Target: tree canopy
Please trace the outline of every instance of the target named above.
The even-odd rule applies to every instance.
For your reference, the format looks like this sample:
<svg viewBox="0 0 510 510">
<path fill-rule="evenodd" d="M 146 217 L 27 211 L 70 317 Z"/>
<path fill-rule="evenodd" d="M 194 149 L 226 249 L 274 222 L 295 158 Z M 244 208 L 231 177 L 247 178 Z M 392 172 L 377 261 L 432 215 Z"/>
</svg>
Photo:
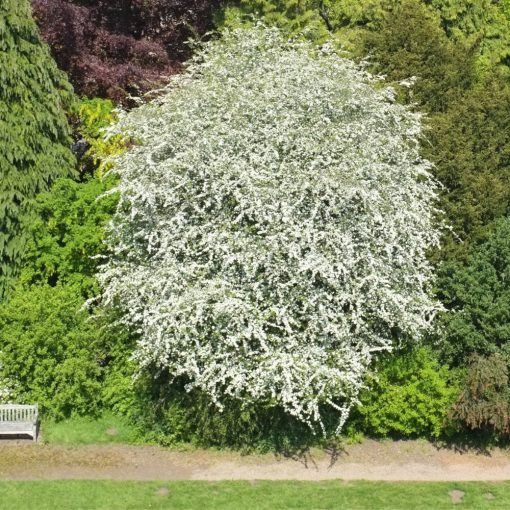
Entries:
<svg viewBox="0 0 510 510">
<path fill-rule="evenodd" d="M 182 62 L 191 55 L 191 47 L 186 44 L 188 39 L 199 37 L 212 27 L 213 12 L 218 8 L 219 0 L 101 0 L 97 1 L 83 0 L 32 0 L 35 17 L 44 38 L 49 44 L 60 68 L 68 72 L 71 81 L 79 93 L 125 101 L 129 95 L 138 95 L 163 82 L 167 76 L 179 70 Z"/>
<path fill-rule="evenodd" d="M 70 150 L 70 132 L 64 110 L 65 101 L 70 98 L 72 91 L 63 73 L 57 69 L 47 46 L 40 40 L 37 27 L 31 16 L 30 6 L 27 0 L 5 0 L 0 5 L 0 224 L 0 296 L 4 292 L 22 256 L 25 244 L 23 224 L 29 213 L 35 196 L 46 188 L 58 177 L 72 174 L 75 160 Z"/>
<path fill-rule="evenodd" d="M 370 75 L 327 48 L 318 50 L 308 43 L 287 42 L 277 29 L 257 28 L 224 33 L 222 39 L 206 46 L 183 75 L 174 78 L 162 97 L 123 116 L 113 132 L 123 132 L 141 142 L 116 160 L 121 200 L 109 233 L 110 260 L 98 274 L 104 287 L 103 301 L 123 308 L 125 323 L 140 336 L 136 355 L 142 367 L 154 366 L 186 380 L 188 389 L 200 388 L 221 408 L 223 397 L 282 406 L 289 413 L 308 423 L 320 422 L 319 405 L 328 402 L 345 414 L 362 384 L 365 370 L 375 352 L 392 348 L 394 340 L 406 335 L 417 339 L 429 329 L 438 305 L 429 297 L 431 272 L 425 251 L 438 242 L 439 234 L 433 221 L 436 190 L 429 174 L 430 164 L 419 156 L 420 116 L 395 103 L 391 89 L 377 90 Z"/>
</svg>

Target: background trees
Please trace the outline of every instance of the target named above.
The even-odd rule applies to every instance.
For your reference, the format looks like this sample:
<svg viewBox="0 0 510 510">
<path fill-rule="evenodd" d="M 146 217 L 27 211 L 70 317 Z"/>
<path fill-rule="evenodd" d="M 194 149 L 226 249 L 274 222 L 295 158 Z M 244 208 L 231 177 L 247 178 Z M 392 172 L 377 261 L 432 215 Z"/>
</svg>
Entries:
<svg viewBox="0 0 510 510">
<path fill-rule="evenodd" d="M 71 89 L 63 73 L 58 70 L 50 55 L 47 46 L 40 40 L 36 26 L 32 18 L 28 1 L 7 0 L 0 5 L 0 228 L 0 297 L 4 293 L 22 257 L 26 239 L 25 230 L 35 195 L 47 188 L 58 177 L 72 174 L 74 161 L 70 148 L 70 134 L 63 106 L 70 98 Z"/>
<path fill-rule="evenodd" d="M 462 365 L 469 361 L 470 354 L 475 353 L 487 356 L 498 353 L 508 364 L 510 353 L 510 219 L 505 218 L 499 220 L 490 236 L 484 243 L 471 247 L 466 262 L 454 261 L 442 266 L 440 272 L 440 284 L 442 300 L 452 313 L 445 314 L 442 321 L 444 330 L 441 345 L 443 359 L 453 365 Z"/>
<path fill-rule="evenodd" d="M 95 307 L 85 307 L 85 301 L 96 296 L 99 291 L 95 275 L 99 261 L 98 257 L 105 252 L 104 230 L 116 207 L 117 197 L 113 194 L 106 194 L 114 183 L 112 177 L 101 179 L 98 174 L 89 172 L 98 156 L 120 150 L 116 140 L 98 142 L 92 136 L 101 137 L 99 130 L 113 120 L 111 103 L 99 99 L 90 106 L 89 101 L 73 106 L 79 114 L 78 129 L 88 140 L 95 151 L 76 179 L 57 178 L 50 190 L 40 193 L 34 201 L 30 223 L 24 225 L 27 240 L 25 253 L 16 284 L 6 300 L 0 303 L 0 381 L 9 391 L 9 395 L 0 395 L 0 399 L 9 398 L 21 402 L 38 402 L 45 416 L 59 419 L 78 414 L 95 415 L 106 408 L 125 409 L 122 403 L 131 397 L 131 377 L 133 369 L 129 359 L 133 343 L 122 328 L 112 326 L 116 319 L 112 316 L 94 319 Z"/>
<path fill-rule="evenodd" d="M 44 38 L 49 44 L 59 67 L 67 72 L 77 92 L 91 96 L 107 97 L 118 100 L 125 100 L 129 94 L 138 95 L 161 83 L 165 77 L 176 72 L 184 60 L 190 56 L 192 50 L 185 42 L 192 37 L 199 37 L 212 27 L 212 16 L 221 1 L 217 0 L 152 0 L 148 1 L 104 0 L 97 1 L 83 0 L 32 0 L 34 15 Z"/>
<path fill-rule="evenodd" d="M 0 77 L 0 289 L 10 280 L 14 289 L 0 304 L 0 380 L 20 398 L 36 398 L 63 417 L 74 407 L 84 414 L 112 406 L 120 411 L 140 405 L 148 417 L 147 429 L 157 431 L 158 439 L 224 446 L 287 444 L 290 438 L 311 438 L 308 428 L 268 400 L 248 406 L 235 395 L 222 399 L 223 413 L 210 406 L 210 394 L 200 386 L 188 393 L 190 378 L 149 369 L 135 389 L 131 383 L 132 364 L 128 359 L 138 333 L 127 334 L 115 316 L 103 316 L 100 329 L 91 327 L 90 316 L 99 309 L 82 310 L 83 303 L 99 291 L 95 274 L 100 258 L 107 253 L 104 230 L 116 207 L 116 195 L 98 199 L 116 183 L 112 177 L 102 178 L 112 164 L 104 159 L 125 149 L 121 136 L 106 139 L 100 129 L 115 121 L 115 102 L 133 108 L 128 94 L 139 94 L 161 84 L 165 76 L 179 71 L 192 51 L 185 41 L 190 35 L 200 39 L 213 24 L 250 27 L 258 16 L 287 35 L 319 45 L 327 41 L 356 59 L 368 59 L 368 68 L 395 88 L 397 101 L 426 114 L 419 155 L 435 164 L 430 170 L 442 185 L 439 189 L 441 218 L 453 228 L 442 232 L 442 250 L 430 250 L 429 259 L 439 274 L 436 290 L 446 309 L 440 318 L 441 332 L 428 339 L 433 349 L 413 349 L 414 342 L 383 322 L 381 338 L 397 340 L 403 349 L 371 364 L 365 381 L 371 385 L 360 396 L 364 406 L 357 410 L 348 430 L 373 434 L 435 435 L 456 429 L 480 429 L 495 437 L 508 436 L 508 330 L 506 259 L 510 192 L 509 173 L 509 1 L 453 0 L 243 0 L 227 2 L 142 1 L 32 0 L 35 17 L 61 68 L 69 72 L 78 92 L 92 96 L 70 104 L 71 89 L 39 39 L 26 2 L 6 1 L 0 6 Z M 170 202 L 142 176 L 154 202 L 135 202 L 137 217 L 148 219 L 135 231 L 123 230 L 128 240 L 117 238 L 120 248 L 133 249 L 135 263 L 143 259 L 147 246 L 136 237 L 148 229 L 159 234 L 151 238 L 151 258 L 163 249 L 157 225 L 167 220 L 157 215 L 149 217 L 147 210 Z M 225 217 L 225 235 L 234 236 L 229 267 L 239 280 L 248 278 L 239 252 L 241 240 L 258 238 L 256 209 L 250 207 L 251 215 Z M 265 130 L 249 140 L 251 165 L 263 174 L 270 158 L 282 158 L 283 149 L 265 146 Z M 232 197 L 218 192 L 199 207 L 204 216 L 215 208 L 235 213 L 245 195 L 235 188 Z M 209 179 L 196 171 L 176 193 L 176 200 L 188 205 L 184 215 L 198 214 L 191 198 Z M 143 147 L 161 168 L 176 157 L 171 147 L 155 145 L 163 126 L 150 119 L 155 141 Z M 300 76 L 276 97 L 269 94 L 252 124 L 279 114 L 278 105 L 296 89 Z M 37 363 L 46 367 L 54 381 L 73 389 L 54 401 L 46 377 L 24 378 Z M 316 167 L 324 168 L 341 157 L 326 144 L 309 144 L 310 158 L 322 158 Z M 74 175 L 66 115 L 85 152 Z M 223 330 L 223 317 L 215 307 L 207 310 L 204 331 Z M 135 124 L 151 112 L 160 115 L 168 105 L 165 99 L 127 117 Z M 230 110 L 232 98 L 222 107 L 219 91 L 217 107 L 225 124 L 238 117 Z M 330 290 L 329 280 L 318 271 L 314 275 L 317 295 Z M 356 311 L 351 302 L 337 310 L 335 320 L 352 319 Z M 189 134 L 194 122 L 170 116 L 168 122 Z M 322 262 L 299 248 L 308 268 L 322 267 Z M 285 314 L 281 310 L 260 318 L 262 322 L 280 320 Z M 214 115 L 196 128 L 205 133 L 214 127 Z M 361 156 L 363 145 L 353 141 L 352 149 L 351 161 Z M 326 428 L 338 418 L 321 407 Z M 282 294 L 280 304 L 308 293 Z M 199 159 L 209 155 L 199 139 L 192 148 L 201 150 Z M 191 97 L 178 110 L 185 113 L 197 99 Z M 187 167 L 201 168 L 185 151 Z M 28 344 L 39 353 L 36 357 L 25 356 Z M 223 336 L 209 335 L 220 348 Z M 270 264 L 255 274 L 263 280 Z M 225 253 L 214 253 L 213 260 L 225 260 Z M 280 259 L 291 260 L 293 255 L 282 251 Z M 342 113 L 351 120 L 358 109 Z M 94 95 L 112 97 L 114 102 L 101 100 Z M 456 398 L 448 390 L 451 385 L 459 392 Z M 259 154 L 257 147 L 269 147 L 267 153 Z M 321 199 L 318 211 L 329 210 Z M 319 219 L 325 229 L 330 217 Z M 275 190 L 283 185 L 269 180 Z M 267 90 L 257 81 L 256 91 Z M 205 262 L 193 259 L 193 268 Z M 240 95 L 232 82 L 233 97 Z M 133 300 L 142 298 L 131 289 Z M 365 310 L 363 319 L 375 316 Z M 251 105 L 243 109 L 248 119 Z M 257 345 L 250 336 L 249 349 Z M 369 214 L 363 207 L 356 214 Z M 242 94 L 257 94 L 254 88 Z M 178 85 L 172 93 L 183 93 Z"/>
</svg>

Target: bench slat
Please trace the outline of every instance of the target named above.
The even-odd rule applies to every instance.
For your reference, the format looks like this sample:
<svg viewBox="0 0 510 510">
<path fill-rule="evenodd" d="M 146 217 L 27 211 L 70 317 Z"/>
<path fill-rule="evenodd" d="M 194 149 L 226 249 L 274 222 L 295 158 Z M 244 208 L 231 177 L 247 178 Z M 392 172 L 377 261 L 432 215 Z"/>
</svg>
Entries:
<svg viewBox="0 0 510 510">
<path fill-rule="evenodd" d="M 33 430 L 33 426 L 34 424 L 30 422 L 3 422 L 0 426 L 0 433 L 3 433 L 5 431 L 17 431 L 15 430 L 31 431 Z"/>
</svg>

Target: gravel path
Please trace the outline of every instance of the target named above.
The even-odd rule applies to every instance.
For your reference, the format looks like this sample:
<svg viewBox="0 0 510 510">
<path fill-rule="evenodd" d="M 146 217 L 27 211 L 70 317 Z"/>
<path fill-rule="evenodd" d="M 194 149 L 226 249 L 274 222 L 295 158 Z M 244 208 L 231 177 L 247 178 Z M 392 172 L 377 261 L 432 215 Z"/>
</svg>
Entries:
<svg viewBox="0 0 510 510">
<path fill-rule="evenodd" d="M 235 453 L 198 450 L 188 451 L 177 451 L 151 446 L 114 445 L 58 446 L 24 443 L 0 442 L 0 479 L 6 480 L 41 479 L 104 479 L 127 480 L 260 480 L 264 479 L 281 480 L 315 480 L 338 479 L 352 480 L 361 479 L 372 480 L 461 481 L 474 480 L 485 481 L 510 480 L 510 451 L 496 449 L 488 453 L 460 452 L 449 449 L 439 449 L 429 443 L 420 441 L 388 441 L 378 442 L 367 440 L 363 444 L 348 446 L 345 450 L 338 452 L 315 451 L 296 458 L 271 455 L 258 455 L 242 456 Z"/>
</svg>

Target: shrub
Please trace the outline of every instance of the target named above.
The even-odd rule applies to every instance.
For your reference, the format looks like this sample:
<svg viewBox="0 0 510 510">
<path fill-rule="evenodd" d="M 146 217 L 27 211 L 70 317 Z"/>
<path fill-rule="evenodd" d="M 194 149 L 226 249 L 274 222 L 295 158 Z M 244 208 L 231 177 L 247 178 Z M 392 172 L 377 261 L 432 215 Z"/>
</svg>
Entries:
<svg viewBox="0 0 510 510">
<path fill-rule="evenodd" d="M 414 437 L 439 437 L 443 431 L 450 406 L 459 391 L 452 383 L 452 378 L 447 367 L 440 365 L 429 349 L 418 348 L 410 351 L 388 355 L 381 361 L 377 363 L 374 376 L 367 381 L 367 388 L 360 393 L 360 404 L 354 412 L 353 420 L 349 427 L 373 436 Z"/>
<path fill-rule="evenodd" d="M 142 367 L 153 367 L 185 379 L 187 390 L 199 389 L 221 408 L 223 399 L 281 407 L 289 414 L 310 424 L 320 421 L 319 406 L 327 402 L 339 410 L 342 420 L 356 395 L 373 352 L 390 349 L 395 337 L 409 335 L 417 338 L 430 327 L 437 305 L 428 295 L 431 270 L 424 253 L 439 237 L 432 220 L 435 188 L 428 174 L 429 164 L 418 156 L 415 140 L 420 131 L 419 116 L 391 101 L 391 92 L 372 88 L 369 75 L 328 50 L 317 50 L 305 43 L 285 42 L 278 31 L 259 27 L 248 31 L 225 32 L 223 39 L 208 45 L 184 75 L 175 78 L 161 98 L 122 117 L 116 129 L 141 142 L 116 160 L 121 200 L 109 232 L 110 260 L 100 271 L 104 302 L 121 308 L 125 324 L 140 335 L 136 356 Z"/>
<path fill-rule="evenodd" d="M 188 38 L 202 35 L 211 27 L 213 11 L 219 6 L 219 0 L 152 0 L 148 1 L 102 0 L 93 2 L 85 0 L 32 0 L 34 14 L 44 38 L 48 42 L 61 69 L 67 72 L 77 91 L 86 95 L 106 97 L 117 100 L 126 100 L 129 94 L 138 95 L 161 82 L 164 77 L 177 71 L 182 63 L 190 54 L 190 48 L 185 44 Z"/>
<path fill-rule="evenodd" d="M 510 87 L 507 81 L 497 74 L 488 77 L 450 105 L 449 111 L 431 118 L 428 133 L 429 145 L 424 145 L 424 153 L 436 164 L 434 174 L 445 187 L 442 193 L 441 205 L 454 231 L 446 240 L 443 258 L 466 260 L 472 242 L 478 243 L 489 235 L 498 219 L 508 214 L 510 210 L 510 183 L 509 179 L 510 155 L 510 127 L 508 117 L 505 113 L 510 107 Z"/>
<path fill-rule="evenodd" d="M 95 325 L 87 321 L 88 313 L 79 310 L 83 303 L 80 295 L 71 288 L 42 285 L 24 289 L 18 289 L 9 301 L 0 308 L 0 337 L 1 345 L 0 360 L 3 376 L 11 383 L 13 400 L 30 403 L 35 402 L 39 403 L 44 413 L 57 417 L 67 416 L 74 412 L 78 414 L 95 413 L 98 409 L 101 390 L 100 376 L 101 370 L 97 356 L 98 331 Z"/>
<path fill-rule="evenodd" d="M 510 389 L 508 383 L 508 361 L 498 354 L 494 354 L 486 357 L 474 354 L 470 358 L 463 390 L 451 409 L 450 418 L 454 424 L 461 428 L 465 428 L 499 436 L 508 436 L 510 432 Z"/>
<path fill-rule="evenodd" d="M 37 216 L 33 221 L 31 227 L 32 236 L 27 246 L 27 252 L 22 274 L 22 281 L 32 284 L 42 282 L 51 286 L 72 284 L 78 286 L 84 299 L 92 297 L 98 290 L 94 273 L 100 261 L 95 257 L 106 251 L 103 242 L 105 237 L 104 228 L 114 211 L 118 198 L 114 195 L 99 199 L 112 185 L 112 181 L 102 181 L 94 177 L 89 177 L 81 183 L 68 179 L 62 179 L 56 182 L 51 191 L 39 195 L 36 206 Z"/>
<path fill-rule="evenodd" d="M 327 438 L 318 437 L 306 424 L 288 414 L 281 406 L 258 404 L 246 405 L 235 399 L 224 399 L 222 410 L 212 404 L 209 395 L 199 390 L 187 391 L 185 379 L 171 381 L 167 373 L 146 372 L 136 383 L 135 390 L 136 397 L 127 413 L 147 440 L 169 445 L 190 444 L 200 447 L 231 448 L 239 449 L 245 452 L 262 452 L 277 451 L 289 454 L 326 441 L 330 441 L 338 424 L 337 414 L 325 410 L 323 417 Z"/>
<path fill-rule="evenodd" d="M 115 105 L 111 100 L 98 98 L 84 98 L 74 102 L 70 111 L 70 117 L 74 130 L 75 142 L 74 146 L 79 155 L 79 167 L 81 175 L 91 174 L 100 177 L 107 173 L 110 166 L 108 160 L 111 156 L 121 153 L 126 147 L 127 141 L 120 135 L 108 138 L 105 134 L 106 128 L 117 120 Z"/>
<path fill-rule="evenodd" d="M 39 284 L 27 287 L 18 286 L 11 299 L 0 307 L 0 379 L 6 379 L 11 390 L 9 396 L 11 400 L 28 403 L 37 402 L 46 416 L 59 419 L 73 415 L 96 415 L 107 403 L 109 407 L 121 406 L 130 390 L 124 381 L 130 378 L 128 359 L 131 346 L 122 331 L 108 328 L 103 324 L 91 320 L 89 312 L 83 309 L 83 299 L 78 289 L 72 286 Z M 113 371 L 124 376 L 123 380 L 110 376 Z"/>
<path fill-rule="evenodd" d="M 473 51 L 459 43 L 455 44 L 449 40 L 441 25 L 439 16 L 418 0 L 403 0 L 393 8 L 370 30 L 366 30 L 361 37 L 365 52 L 374 63 L 375 70 L 385 75 L 388 80 L 395 83 L 414 77 L 415 81 L 412 87 L 400 87 L 401 99 L 414 103 L 422 110 L 431 112 L 446 111 L 450 103 L 462 95 L 464 91 L 470 87 L 474 80 L 475 59 Z"/>
<path fill-rule="evenodd" d="M 74 161 L 70 148 L 70 132 L 65 115 L 65 106 L 71 97 L 71 89 L 63 73 L 58 71 L 46 45 L 40 40 L 37 28 L 31 16 L 28 0 L 3 0 L 0 5 L 0 223 L 0 300 L 16 272 L 23 255 L 26 239 L 26 228 L 35 196 L 40 192 L 46 190 L 56 178 L 73 174 Z"/>
<path fill-rule="evenodd" d="M 98 291 L 95 275 L 99 261 L 97 257 L 104 253 L 104 227 L 116 208 L 118 197 L 107 193 L 115 181 L 112 177 L 102 180 L 96 175 L 85 174 L 79 182 L 64 178 L 56 180 L 51 190 L 39 194 L 34 204 L 34 216 L 27 231 L 30 235 L 22 269 L 10 299 L 0 306 L 0 385 L 10 391 L 4 399 L 38 402 L 46 416 L 60 419 L 73 414 L 96 414 L 105 407 L 124 412 L 132 398 L 132 364 L 128 361 L 133 344 L 122 328 L 113 326 L 116 317 L 92 318 L 97 309 L 84 309 L 86 299 L 96 296 Z M 110 105 L 91 101 L 95 107 L 87 109 L 86 117 L 79 108 L 81 119 L 78 127 L 92 144 L 92 148 L 111 145 L 101 142 L 99 128 L 109 123 Z"/>
<path fill-rule="evenodd" d="M 449 310 L 441 316 L 442 330 L 440 348 L 443 359 L 454 365 L 464 365 L 472 352 L 487 356 L 491 354 L 499 353 L 510 361 L 510 272 L 510 219 L 506 218 L 498 221 L 492 234 L 486 242 L 471 247 L 466 263 L 458 262 L 447 263 L 440 268 L 439 279 L 442 300 Z"/>
</svg>

